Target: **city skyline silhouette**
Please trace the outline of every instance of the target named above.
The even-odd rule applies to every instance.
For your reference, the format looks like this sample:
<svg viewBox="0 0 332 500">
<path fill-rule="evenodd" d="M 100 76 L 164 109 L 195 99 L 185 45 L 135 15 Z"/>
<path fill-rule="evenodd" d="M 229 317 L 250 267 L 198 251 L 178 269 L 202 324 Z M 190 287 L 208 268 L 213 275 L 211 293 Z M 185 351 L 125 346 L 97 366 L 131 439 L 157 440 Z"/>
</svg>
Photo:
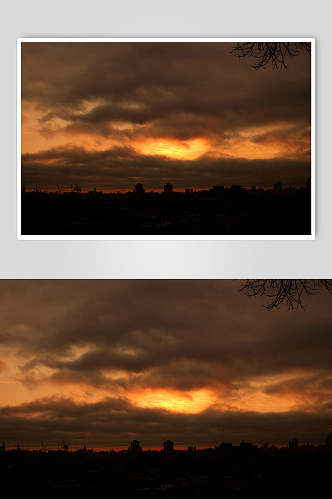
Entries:
<svg viewBox="0 0 332 500">
<path fill-rule="evenodd" d="M 23 235 L 57 235 L 61 234 L 116 235 L 122 234 L 189 235 L 203 234 L 218 235 L 246 234 L 251 235 L 277 234 L 290 235 L 311 235 L 311 185 L 309 177 L 304 186 L 297 187 L 285 186 L 278 180 L 271 189 L 263 189 L 252 186 L 248 189 L 240 185 L 216 185 L 210 188 L 199 190 L 187 187 L 184 191 L 177 191 L 170 182 L 166 182 L 161 191 L 148 191 L 141 182 L 136 183 L 132 190 L 124 192 L 104 192 L 96 189 L 85 190 L 79 185 L 74 185 L 69 189 L 64 189 L 59 185 L 54 191 L 43 191 L 37 184 L 33 190 L 28 191 L 24 184 L 22 190 L 22 226 L 21 230 Z"/>
<path fill-rule="evenodd" d="M 261 447 L 253 446 L 251 442 L 241 442 L 238 447 L 224 441 L 214 448 L 199 449 L 194 445 L 188 446 L 187 450 L 175 449 L 172 440 L 165 441 L 161 450 L 142 450 L 140 443 L 136 440 L 131 441 L 128 449 L 117 452 L 113 450 L 96 451 L 85 446 L 70 452 L 68 445 L 63 443 L 55 450 L 26 450 L 18 448 L 6 451 L 4 444 L 0 450 L 0 466 L 8 470 L 2 481 L 2 491 L 7 498 L 203 498 L 330 498 L 330 479 L 329 468 L 332 455 L 332 432 L 326 436 L 326 444 L 317 446 L 300 445 L 296 438 L 290 439 L 288 447 L 277 448 L 266 443 Z"/>
</svg>

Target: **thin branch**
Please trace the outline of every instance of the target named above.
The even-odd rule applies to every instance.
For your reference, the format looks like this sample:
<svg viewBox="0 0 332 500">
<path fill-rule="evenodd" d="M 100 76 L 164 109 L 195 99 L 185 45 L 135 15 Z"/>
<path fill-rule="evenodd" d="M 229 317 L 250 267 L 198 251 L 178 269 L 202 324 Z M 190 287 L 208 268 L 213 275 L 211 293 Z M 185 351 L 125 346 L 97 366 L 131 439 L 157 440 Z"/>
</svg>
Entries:
<svg viewBox="0 0 332 500">
<path fill-rule="evenodd" d="M 269 310 L 279 308 L 282 304 L 286 303 L 289 309 L 304 309 L 304 298 L 312 295 L 322 290 L 326 291 L 332 295 L 332 279 L 325 280 L 321 279 L 271 279 L 248 279 L 240 290 L 248 296 L 263 296 L 270 299 L 264 307 Z"/>
<path fill-rule="evenodd" d="M 303 51 L 311 55 L 311 42 L 248 42 L 242 43 L 238 42 L 230 53 L 241 59 L 246 57 L 255 59 L 257 61 L 251 66 L 256 70 L 267 67 L 270 63 L 274 69 L 278 70 L 287 68 L 287 64 L 286 60 L 290 57 L 294 57 L 298 55 Z"/>
</svg>

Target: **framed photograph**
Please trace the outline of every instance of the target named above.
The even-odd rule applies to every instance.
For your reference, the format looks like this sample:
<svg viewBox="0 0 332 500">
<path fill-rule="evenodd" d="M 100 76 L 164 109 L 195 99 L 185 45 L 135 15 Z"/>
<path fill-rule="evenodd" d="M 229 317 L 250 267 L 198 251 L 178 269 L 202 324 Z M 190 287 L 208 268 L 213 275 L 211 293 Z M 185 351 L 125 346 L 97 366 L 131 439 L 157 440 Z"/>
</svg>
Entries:
<svg viewBox="0 0 332 500">
<path fill-rule="evenodd" d="M 315 39 L 309 38 L 22 38 L 17 41 L 17 239 L 150 240 L 231 240 L 274 239 L 313 240 L 315 234 Z"/>
</svg>

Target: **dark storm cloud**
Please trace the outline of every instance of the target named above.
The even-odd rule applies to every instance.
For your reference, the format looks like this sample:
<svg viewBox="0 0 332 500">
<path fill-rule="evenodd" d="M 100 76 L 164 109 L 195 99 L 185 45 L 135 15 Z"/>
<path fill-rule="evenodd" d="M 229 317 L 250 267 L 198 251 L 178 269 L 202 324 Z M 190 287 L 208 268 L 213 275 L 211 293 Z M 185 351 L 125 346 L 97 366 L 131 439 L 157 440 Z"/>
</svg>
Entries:
<svg viewBox="0 0 332 500">
<path fill-rule="evenodd" d="M 123 189 L 132 189 L 136 182 L 143 181 L 146 187 L 161 188 L 165 182 L 172 182 L 176 188 L 193 187 L 210 187 L 216 184 L 232 185 L 241 179 L 242 184 L 248 186 L 253 185 L 269 186 L 281 179 L 284 183 L 304 185 L 310 173 L 310 159 L 290 157 L 267 160 L 250 160 L 231 158 L 217 158 L 205 155 L 196 160 L 190 160 L 171 159 L 164 156 L 141 155 L 132 148 L 128 147 L 117 147 L 104 151 L 88 151 L 83 148 L 70 147 L 68 148 L 57 148 L 32 154 L 26 154 L 22 156 L 22 162 L 23 182 L 28 185 L 36 182 L 42 186 L 62 184 L 65 178 L 67 183 L 77 183 L 87 187 L 93 184 L 103 187 Z"/>
<path fill-rule="evenodd" d="M 211 408 L 197 415 L 173 414 L 164 410 L 153 410 L 134 407 L 127 400 L 110 398 L 98 403 L 84 404 L 75 403 L 68 399 L 61 398 L 45 399 L 10 407 L 3 407 L 0 412 L 0 425 L 9 442 L 13 444 L 19 440 L 22 445 L 33 445 L 42 442 L 48 445 L 54 445 L 65 439 L 72 446 L 78 446 L 85 442 L 98 446 L 118 446 L 127 447 L 130 441 L 135 438 L 140 440 L 143 446 L 161 446 L 164 439 L 173 439 L 177 446 L 199 441 L 200 445 L 214 445 L 226 439 L 235 443 L 255 437 L 256 442 L 272 441 L 277 444 L 286 443 L 295 433 L 300 440 L 310 440 L 313 444 L 324 440 L 327 431 L 332 425 L 332 415 L 328 410 L 320 414 L 309 412 L 267 413 L 263 414 L 252 412 L 221 412 Z"/>
<path fill-rule="evenodd" d="M 254 376 L 274 375 L 290 371 L 313 369 L 331 375 L 332 316 L 328 307 L 329 297 L 322 295 L 311 299 L 312 305 L 309 311 L 297 314 L 287 311 L 266 312 L 259 303 L 243 296 L 239 291 L 241 283 L 237 281 L 132 281 L 87 281 L 79 282 L 56 281 L 40 282 L 22 282 L 11 286 L 1 284 L 1 289 L 8 294 L 0 299 L 6 312 L 2 320 L 2 340 L 4 344 L 17 346 L 27 358 L 24 373 L 40 364 L 54 369 L 57 375 L 65 374 L 86 379 L 95 373 L 100 383 L 108 383 L 103 376 L 104 370 L 124 370 L 129 377 L 125 383 L 182 388 L 204 387 L 207 381 L 228 384 Z M 72 347 L 88 348 L 77 357 L 72 356 Z"/>
<path fill-rule="evenodd" d="M 241 280 L 53 280 L 9 281 L 1 280 L 0 285 L 0 347 L 11 349 L 20 359 L 20 375 L 16 377 L 25 385 L 27 391 L 48 384 L 61 384 L 64 390 L 68 384 L 86 387 L 88 391 L 104 390 L 110 397 L 97 403 L 77 402 L 57 396 L 11 406 L 3 405 L 0 412 L 0 424 L 7 439 L 38 443 L 47 436 L 54 443 L 66 437 L 73 443 L 89 440 L 95 444 L 124 445 L 135 436 L 148 446 L 157 445 L 166 437 L 181 443 L 188 443 L 199 438 L 202 444 L 211 444 L 224 440 L 244 440 L 284 442 L 294 434 L 303 439 L 321 441 L 332 424 L 332 417 L 329 410 L 332 399 L 332 320 L 331 297 L 324 293 L 309 298 L 306 311 L 264 310 L 261 299 L 245 297 L 240 291 Z M 185 391 L 209 388 L 219 395 L 218 401 L 198 414 L 175 413 L 160 409 L 139 408 L 127 399 L 128 390 L 132 394 L 145 389 L 154 390 Z M 287 397 L 302 401 L 303 407 L 295 411 L 270 411 L 268 407 L 260 413 L 236 408 L 239 391 L 254 398 L 260 397 L 251 381 L 265 380 L 259 391 L 271 397 Z"/>
<path fill-rule="evenodd" d="M 247 60 L 240 61 L 230 54 L 232 44 L 228 43 L 22 43 L 22 100 L 39 112 L 39 133 L 45 137 L 53 137 L 60 133 L 68 135 L 67 145 L 75 134 L 98 135 L 104 140 L 128 141 L 160 138 L 184 141 L 197 138 L 205 138 L 219 146 L 228 144 L 229 134 L 233 136 L 247 127 L 265 127 L 276 124 L 293 127 L 293 131 L 273 138 L 290 144 L 300 156 L 309 149 L 310 101 L 310 58 L 304 54 L 293 58 L 287 71 L 253 70 Z M 142 180 L 155 186 L 163 182 L 162 178 L 175 179 L 180 169 L 192 168 L 193 172 L 183 171 L 183 175 L 189 184 L 201 186 L 206 180 L 199 181 L 206 165 L 206 159 L 202 159 L 198 173 L 196 162 L 167 162 L 168 172 L 164 171 L 165 159 L 137 155 L 137 168 L 148 168 L 150 160 L 156 165 L 155 175 L 151 177 L 144 169 Z M 279 162 L 286 167 L 276 173 L 274 161 L 266 161 L 264 176 L 257 175 L 254 163 L 241 162 L 228 164 L 230 182 L 269 185 L 288 170 L 288 165 L 281 157 Z M 71 168 L 57 170 L 58 175 L 38 164 L 29 165 L 24 158 L 23 173 L 28 182 L 50 184 L 69 182 L 77 178 Z M 105 166 L 106 173 L 96 171 L 91 157 L 86 153 L 85 163 L 90 177 L 82 180 L 92 184 L 127 187 L 125 180 L 118 179 L 115 165 Z M 308 166 L 301 163 L 297 172 L 286 173 L 284 181 L 299 184 L 307 176 Z M 272 139 L 268 132 L 261 131 L 256 138 L 257 146 Z M 122 177 L 138 174 L 131 172 L 125 157 L 122 163 Z M 218 182 L 218 175 L 212 175 L 207 164 L 207 176 L 210 183 Z"/>
<path fill-rule="evenodd" d="M 220 90 L 213 96 L 200 94 L 197 100 L 197 93 L 200 89 L 187 90 L 180 95 L 176 95 L 171 98 L 160 93 L 160 98 L 154 100 L 148 95 L 137 99 L 137 104 L 140 108 L 131 107 L 125 102 L 98 105 L 86 113 L 82 112 L 71 113 L 62 109 L 42 116 L 41 123 L 47 122 L 57 117 L 68 122 L 67 130 L 77 130 L 88 133 L 97 131 L 103 135 L 111 136 L 117 133 L 115 129 L 104 125 L 119 122 L 125 122 L 136 125 L 146 125 L 130 133 L 131 137 L 165 137 L 183 140 L 202 136 L 222 137 L 222 133 L 228 130 L 234 130 L 248 126 L 261 126 L 273 122 L 292 120 L 299 126 L 308 123 L 310 116 L 310 89 L 307 82 L 281 82 L 271 81 L 271 86 L 258 85 L 259 94 L 254 96 L 247 102 L 241 102 L 243 96 L 236 96 L 230 99 L 228 95 L 220 95 Z"/>
<path fill-rule="evenodd" d="M 290 377 L 288 380 L 277 383 L 273 383 L 265 388 L 265 393 L 272 395 L 289 395 L 299 393 L 301 393 L 305 396 L 316 393 L 316 395 L 321 395 L 326 397 L 326 393 L 330 394 L 332 387 L 332 376 L 328 369 L 325 377 L 321 375 L 319 377 L 317 374 L 309 376 L 298 376 Z"/>
<path fill-rule="evenodd" d="M 290 70 L 277 73 L 271 70 L 257 72 L 251 69 L 248 62 L 239 61 L 230 54 L 232 43 L 85 43 L 81 44 L 47 43 L 24 43 L 22 50 L 22 98 L 36 101 L 44 108 L 66 120 L 87 122 L 95 126 L 101 122 L 122 120 L 140 124 L 182 113 L 191 114 L 193 123 L 197 116 L 231 120 L 226 126 L 233 129 L 233 124 L 242 126 L 291 119 L 308 121 L 310 111 L 310 83 L 309 64 L 302 56 L 293 60 Z M 83 104 L 94 99 L 104 101 L 88 112 L 80 114 L 69 111 L 81 108 Z M 44 119 L 54 116 L 45 114 Z"/>
</svg>

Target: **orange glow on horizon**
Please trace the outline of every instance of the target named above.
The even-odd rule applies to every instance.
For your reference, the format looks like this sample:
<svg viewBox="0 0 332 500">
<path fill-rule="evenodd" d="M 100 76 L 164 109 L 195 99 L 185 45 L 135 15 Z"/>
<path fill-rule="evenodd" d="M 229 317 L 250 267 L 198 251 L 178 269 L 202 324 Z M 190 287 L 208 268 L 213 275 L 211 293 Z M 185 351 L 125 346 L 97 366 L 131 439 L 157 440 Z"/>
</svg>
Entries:
<svg viewBox="0 0 332 500">
<path fill-rule="evenodd" d="M 131 401 L 138 406 L 145 408 L 161 408 L 172 412 L 192 414 L 202 412 L 211 405 L 215 403 L 216 399 L 211 389 L 202 389 L 185 392 L 174 392 L 176 391 L 157 389 L 158 390 L 149 389 L 130 396 Z"/>
<path fill-rule="evenodd" d="M 138 142 L 134 144 L 137 151 L 141 154 L 154 156 L 155 155 L 165 156 L 173 159 L 194 160 L 206 153 L 209 149 L 209 145 L 206 139 L 199 138 L 185 141 L 180 141 L 173 139 L 167 139 L 159 138 L 157 139 L 148 139 L 143 142 Z"/>
<path fill-rule="evenodd" d="M 122 145 L 134 148 L 138 154 L 149 156 L 163 156 L 167 158 L 190 161 L 195 160 L 206 154 L 213 158 L 235 158 L 249 160 L 258 160 L 309 154 L 310 150 L 310 126 L 306 136 L 293 137 L 290 141 L 286 132 L 291 136 L 294 131 L 294 123 L 278 122 L 261 126 L 250 126 L 234 131 L 225 131 L 223 139 L 215 135 L 208 137 L 198 137 L 182 141 L 171 137 L 143 137 L 139 134 L 130 140 L 124 136 L 120 139 L 112 134 L 102 136 L 96 132 L 79 127 L 67 128 L 68 123 L 60 118 L 53 118 L 45 123 L 42 122 L 43 114 L 31 104 L 23 101 L 22 106 L 22 154 L 35 153 L 54 148 L 80 147 L 88 151 L 106 151 Z M 117 123 L 112 125 L 115 130 L 132 129 L 131 123 L 122 124 Z M 83 110 L 88 112 L 91 105 Z M 43 163 L 50 163 L 43 160 Z"/>
</svg>

